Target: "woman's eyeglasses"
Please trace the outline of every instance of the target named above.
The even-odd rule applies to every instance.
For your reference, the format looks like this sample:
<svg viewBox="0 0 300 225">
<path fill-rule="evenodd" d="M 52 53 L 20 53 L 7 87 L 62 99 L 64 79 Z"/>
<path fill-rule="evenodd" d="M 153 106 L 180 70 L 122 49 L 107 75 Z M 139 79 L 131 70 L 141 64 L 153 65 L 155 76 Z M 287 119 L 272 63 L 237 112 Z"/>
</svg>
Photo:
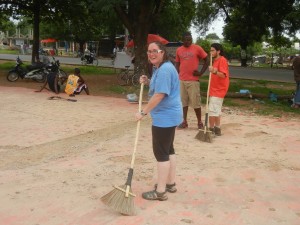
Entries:
<svg viewBox="0 0 300 225">
<path fill-rule="evenodd" d="M 148 55 L 153 54 L 157 54 L 163 51 L 161 50 L 151 50 L 153 51 L 148 50 L 147 53 Z"/>
</svg>

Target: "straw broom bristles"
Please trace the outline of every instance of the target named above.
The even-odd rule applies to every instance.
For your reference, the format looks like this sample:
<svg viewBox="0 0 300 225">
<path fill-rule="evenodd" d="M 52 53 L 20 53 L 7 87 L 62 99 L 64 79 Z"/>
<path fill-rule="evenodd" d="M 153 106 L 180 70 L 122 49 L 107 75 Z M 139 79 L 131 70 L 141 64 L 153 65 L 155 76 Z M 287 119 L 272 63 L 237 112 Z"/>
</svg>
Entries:
<svg viewBox="0 0 300 225">
<path fill-rule="evenodd" d="M 122 214 L 131 216 L 136 214 L 134 203 L 134 199 L 135 195 L 133 194 L 130 186 L 129 190 L 129 194 L 127 198 L 126 195 L 126 191 L 127 185 L 124 185 L 119 187 L 115 186 L 113 190 L 107 194 L 102 197 L 101 196 L 101 201 L 108 206 L 113 209 Z"/>
<path fill-rule="evenodd" d="M 199 129 L 199 131 L 195 137 L 195 138 L 201 140 L 199 141 L 207 142 L 211 143 L 212 141 L 212 131 L 209 130 L 207 125 L 208 121 L 208 112 L 206 112 L 205 117 L 205 122 L 204 129 Z"/>
<path fill-rule="evenodd" d="M 208 142 L 211 143 L 212 141 L 212 132 L 206 129 L 208 128 L 206 127 L 205 126 L 204 130 L 199 129 L 199 131 L 195 137 L 197 139 L 204 142 Z"/>
</svg>

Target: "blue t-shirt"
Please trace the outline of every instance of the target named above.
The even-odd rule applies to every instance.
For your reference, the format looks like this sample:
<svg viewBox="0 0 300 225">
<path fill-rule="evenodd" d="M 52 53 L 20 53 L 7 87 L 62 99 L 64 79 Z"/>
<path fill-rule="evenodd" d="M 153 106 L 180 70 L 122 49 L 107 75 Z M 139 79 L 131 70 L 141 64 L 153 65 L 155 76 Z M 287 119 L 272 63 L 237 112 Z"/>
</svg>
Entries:
<svg viewBox="0 0 300 225">
<path fill-rule="evenodd" d="M 151 79 L 149 91 L 149 96 L 152 97 L 156 93 L 162 93 L 166 95 L 159 104 L 151 111 L 152 123 L 153 126 L 162 127 L 171 127 L 179 125 L 182 121 L 183 117 L 181 100 L 180 95 L 180 86 L 179 77 L 176 69 L 171 62 L 165 62 L 158 68 L 153 70 L 153 74 Z"/>
</svg>

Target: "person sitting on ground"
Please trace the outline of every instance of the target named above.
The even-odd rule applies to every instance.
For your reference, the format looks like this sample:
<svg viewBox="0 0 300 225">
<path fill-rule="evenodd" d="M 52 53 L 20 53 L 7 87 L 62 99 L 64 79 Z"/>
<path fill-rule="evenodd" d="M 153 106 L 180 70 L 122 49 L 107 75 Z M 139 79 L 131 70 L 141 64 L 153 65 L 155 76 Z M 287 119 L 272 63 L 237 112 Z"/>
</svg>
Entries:
<svg viewBox="0 0 300 225">
<path fill-rule="evenodd" d="M 66 86 L 65 91 L 68 95 L 74 97 L 72 96 L 78 95 L 84 90 L 88 96 L 89 94 L 89 90 L 84 80 L 80 74 L 80 70 L 79 68 L 75 68 L 74 70 L 74 74 L 68 76 L 68 78 Z"/>
<path fill-rule="evenodd" d="M 47 83 L 49 87 L 48 91 L 49 89 L 57 94 L 59 94 L 60 90 L 60 87 L 58 82 L 59 78 L 58 79 L 58 74 L 54 72 L 49 72 L 51 73 L 47 74 L 47 78 L 45 82 L 41 88 L 40 90 L 36 90 L 35 92 L 40 92 L 45 88 L 46 88 Z"/>
</svg>

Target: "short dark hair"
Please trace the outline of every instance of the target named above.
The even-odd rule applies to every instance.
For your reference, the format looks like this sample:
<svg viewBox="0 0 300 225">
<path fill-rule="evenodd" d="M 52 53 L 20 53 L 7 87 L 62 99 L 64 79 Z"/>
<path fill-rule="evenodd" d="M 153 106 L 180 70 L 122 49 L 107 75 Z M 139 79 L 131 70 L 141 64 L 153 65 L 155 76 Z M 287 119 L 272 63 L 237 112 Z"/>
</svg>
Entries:
<svg viewBox="0 0 300 225">
<path fill-rule="evenodd" d="M 213 43 L 212 45 L 211 43 L 211 47 L 215 48 L 217 51 L 220 51 L 220 55 L 223 56 L 224 56 L 223 46 L 221 44 L 217 43 Z"/>
<path fill-rule="evenodd" d="M 74 71 L 75 74 L 80 74 L 80 69 L 79 68 L 75 68 Z"/>
<path fill-rule="evenodd" d="M 190 31 L 185 31 L 182 36 L 182 37 L 191 36 L 192 36 L 192 35 Z"/>
</svg>

